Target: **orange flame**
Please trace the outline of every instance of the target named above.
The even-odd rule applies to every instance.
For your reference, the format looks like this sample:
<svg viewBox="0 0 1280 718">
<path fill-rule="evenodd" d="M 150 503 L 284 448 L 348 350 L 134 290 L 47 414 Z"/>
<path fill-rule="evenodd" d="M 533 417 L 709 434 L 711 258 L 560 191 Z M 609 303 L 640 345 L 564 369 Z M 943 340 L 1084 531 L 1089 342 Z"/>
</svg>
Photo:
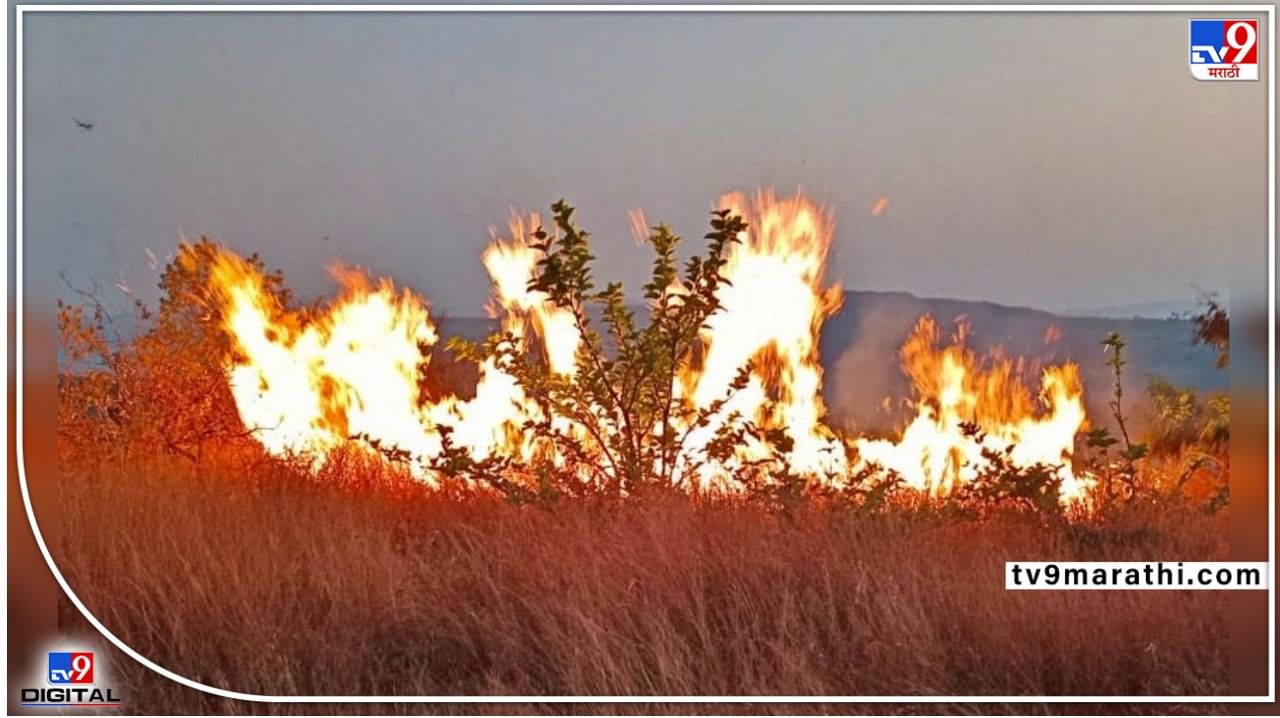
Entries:
<svg viewBox="0 0 1280 718">
<path fill-rule="evenodd" d="M 912 382 L 916 414 L 895 440 L 855 440 L 860 460 L 897 472 L 910 487 L 936 495 L 946 495 L 960 485 L 972 481 L 989 462 L 983 455 L 984 449 L 999 452 L 1011 447 L 1010 460 L 1015 467 L 1027 468 L 1040 464 L 1055 467 L 1064 501 L 1081 500 L 1089 487 L 1089 478 L 1075 476 L 1070 465 L 1075 436 L 1085 425 L 1086 417 L 1082 399 L 1083 391 L 1077 365 L 1070 363 L 1043 369 L 1038 403 L 1021 380 L 1022 363 L 995 356 L 984 362 L 964 344 L 964 324 L 950 345 L 939 347 L 940 329 L 929 315 L 920 319 L 901 351 L 902 364 Z M 980 439 L 965 435 L 963 424 L 969 423 L 981 430 Z"/>
<path fill-rule="evenodd" d="M 691 477 L 701 489 L 730 490 L 734 472 L 769 455 L 768 445 L 745 440 L 728 460 L 708 461 L 708 445 L 731 417 L 744 417 L 760 428 L 784 430 L 792 441 L 788 471 L 822 484 L 841 486 L 861 467 L 873 463 L 899 473 L 913 488 L 939 496 L 972 479 L 985 461 L 981 449 L 1011 446 L 1015 465 L 1053 464 L 1068 498 L 1083 495 L 1088 483 L 1071 472 L 1072 441 L 1085 422 L 1079 374 L 1072 363 L 1044 369 L 1038 398 L 1017 378 L 1022 365 L 1008 360 L 981 361 L 958 339 L 940 348 L 938 324 L 925 316 L 902 348 L 901 359 L 914 387 L 916 415 L 894 441 L 839 436 L 826 425 L 818 342 L 824 321 L 841 306 L 842 289 L 824 278 L 835 227 L 830 213 L 801 195 L 782 199 L 763 191 L 751 199 L 741 194 L 723 196 L 717 205 L 744 217 L 749 227 L 727 253 L 723 274 L 729 280 L 718 292 L 722 310 L 710 317 L 700 335 L 699 360 L 678 375 L 672 393 L 698 410 L 708 411 L 729 396 L 705 425 L 680 427 L 689 433 L 675 475 Z M 226 249 L 217 254 L 211 278 L 234 349 L 228 365 L 231 390 L 241 417 L 267 451 L 277 456 L 298 455 L 322 464 L 329 453 L 355 439 L 410 456 L 413 474 L 434 485 L 440 478 L 427 466 L 442 451 L 443 431 L 478 459 L 496 455 L 527 460 L 542 451 L 523 427 L 527 421 L 550 421 L 558 430 L 581 436 L 586 429 L 567 416 L 545 416 L 496 358 L 482 361 L 474 398 L 448 397 L 426 402 L 419 392 L 419 377 L 438 335 L 425 302 L 416 294 L 341 266 L 332 271 L 341 289 L 335 302 L 315 311 L 288 311 L 277 305 L 257 269 Z M 582 336 L 573 314 L 528 287 L 539 255 L 524 239 L 541 224 L 537 215 L 510 219 L 510 239 L 496 236 L 481 257 L 494 285 L 490 311 L 524 350 L 541 352 L 552 372 L 570 378 L 577 373 Z M 961 422 L 974 422 L 985 432 L 980 444 L 962 434 Z M 745 388 L 730 392 L 741 367 L 752 365 Z M 677 280 L 668 291 L 676 296 L 686 291 Z"/>
<path fill-rule="evenodd" d="M 746 389 L 733 395 L 709 425 L 693 432 L 694 446 L 705 444 L 731 414 L 753 418 L 766 427 L 785 427 L 796 444 L 790 458 L 793 470 L 802 475 L 821 476 L 845 472 L 843 446 L 822 422 L 825 411 L 821 396 L 822 376 L 817 343 L 824 320 L 840 307 L 843 295 L 839 285 L 823 286 L 826 260 L 835 229 L 831 215 L 802 196 L 779 200 L 770 192 L 760 192 L 751 203 L 742 193 L 723 196 L 717 205 L 743 217 L 749 225 L 744 237 L 731 249 L 723 273 L 729 280 L 718 295 L 723 309 L 709 318 L 702 335 L 707 349 L 700 369 L 683 375 L 680 389 L 701 410 L 725 395 L 741 367 L 754 360 L 758 364 Z M 741 459 L 759 459 L 767 454 L 766 446 L 748 444 L 740 449 Z M 704 471 L 701 479 L 704 487 L 716 484 L 719 477 Z M 774 413 L 762 415 L 771 395 L 776 400 Z M 727 467 L 708 467 L 709 472 Z"/>
<path fill-rule="evenodd" d="M 244 425 L 257 430 L 256 436 L 266 449 L 276 455 L 298 454 L 322 461 L 329 451 L 355 437 L 364 436 L 419 457 L 439 451 L 439 437 L 423 428 L 418 408 L 417 374 L 423 359 L 420 347 L 434 344 L 438 337 L 424 302 L 409 290 L 396 291 L 388 279 L 374 283 L 358 271 L 337 267 L 332 272 L 342 288 L 339 299 L 316 317 L 282 311 L 265 287 L 262 277 L 250 264 L 226 250 L 216 256 L 210 280 L 224 303 L 225 327 L 235 342 L 230 371 L 230 387 Z"/>
</svg>

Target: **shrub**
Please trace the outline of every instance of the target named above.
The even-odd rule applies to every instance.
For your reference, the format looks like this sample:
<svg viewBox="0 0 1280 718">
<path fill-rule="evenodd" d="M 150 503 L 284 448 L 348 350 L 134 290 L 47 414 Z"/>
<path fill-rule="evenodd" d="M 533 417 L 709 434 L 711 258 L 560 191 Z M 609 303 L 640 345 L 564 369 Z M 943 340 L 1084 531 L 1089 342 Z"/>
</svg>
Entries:
<svg viewBox="0 0 1280 718">
<path fill-rule="evenodd" d="M 745 388 L 751 366 L 743 366 L 724 397 L 701 409 L 675 392 L 679 377 L 701 360 L 702 345 L 699 335 L 709 317 L 721 308 L 717 292 L 728 280 L 721 274 L 729 249 L 748 225 L 726 209 L 712 213 L 705 254 L 689 258 L 680 272 L 675 255 L 681 238 L 664 225 L 655 226 L 647 238 L 655 253 L 649 282 L 643 286 L 649 313 L 641 321 L 627 304 L 621 284 L 615 282 L 598 289 L 593 275 L 588 233 L 575 225 L 572 206 L 561 200 L 552 206 L 555 233 L 537 228 L 529 243 L 541 255 L 527 289 L 545 294 L 555 306 L 568 312 L 580 337 L 576 358 L 577 372 L 571 376 L 552 371 L 543 356 L 509 333 L 497 333 L 480 344 L 456 339 L 450 344 L 461 355 L 477 362 L 492 360 L 512 377 L 540 409 L 542 417 L 528 421 L 523 431 L 542 451 L 539 459 L 519 470 L 533 475 L 524 487 L 509 478 L 516 468 L 504 458 L 475 459 L 448 440 L 436 468 L 448 474 L 478 478 L 505 491 L 527 496 L 531 493 L 552 495 L 589 489 L 613 496 L 674 487 L 696 490 L 694 475 L 704 462 L 728 459 L 748 435 L 767 444 L 781 457 L 791 446 L 784 431 L 759 427 L 747 417 L 735 415 L 718 425 L 704 455 L 691 452 L 685 444 L 692 432 L 708 427 L 735 393 Z M 749 484 L 767 466 L 775 477 L 786 470 L 780 458 L 744 468 L 736 480 Z M 553 421 L 551 417 L 568 417 L 569 423 Z"/>
<path fill-rule="evenodd" d="M 1224 395 L 1212 395 L 1204 398 L 1195 388 L 1178 388 L 1161 377 L 1154 376 L 1148 381 L 1147 391 L 1152 410 L 1151 443 L 1154 451 L 1173 453 L 1189 447 L 1198 446 L 1215 452 L 1223 447 L 1229 438 L 1229 398 Z"/>
<path fill-rule="evenodd" d="M 518 429 L 536 450 L 526 457 L 498 453 L 481 459 L 453 441 L 449 427 L 439 427 L 443 448 L 429 463 L 451 488 L 487 486 L 517 502 L 554 500 L 567 494 L 615 497 L 668 492 L 699 494 L 698 472 L 709 462 L 726 465 L 743 498 L 786 512 L 811 499 L 869 510 L 946 504 L 966 510 L 1009 506 L 1057 516 L 1062 514 L 1062 465 L 1020 465 L 1012 460 L 1013 447 L 992 450 L 978 424 L 963 425 L 964 434 L 983 448 L 983 466 L 966 486 L 941 499 L 903 490 L 900 476 L 873 464 L 857 464 L 831 488 L 793 470 L 788 458 L 794 444 L 785 427 L 760 425 L 755 418 L 724 411 L 733 397 L 747 385 L 752 365 L 742 365 L 722 398 L 700 407 L 679 392 L 683 377 L 697 374 L 705 357 L 702 329 L 719 310 L 728 253 L 748 225 L 728 210 L 712 213 L 705 251 L 678 265 L 680 238 L 664 225 L 653 226 L 647 238 L 655 253 L 640 315 L 628 305 L 621 284 L 595 285 L 588 233 L 576 225 L 570 204 L 553 204 L 553 231 L 538 228 L 527 240 L 539 257 L 527 286 L 570 317 L 579 338 L 573 374 L 557 373 L 528 338 L 501 331 L 480 342 L 451 339 L 448 350 L 423 346 L 419 399 L 473 395 L 479 363 L 491 363 L 510 375 L 539 412 Z M 110 317 L 93 293 L 79 293 L 82 302 L 59 301 L 63 369 L 58 374 L 60 458 L 65 462 L 138 464 L 158 457 L 198 465 L 216 456 L 227 456 L 241 469 L 270 460 L 241 421 L 227 383 L 228 359 L 234 351 L 223 327 L 220 304 L 210 293 L 210 271 L 221 249 L 208 239 L 182 246 L 161 277 L 162 300 L 154 311 L 138 302 L 134 308 L 145 329 L 133 338 L 108 337 Z M 1101 486 L 1094 503 L 1103 507 L 1161 494 L 1188 481 L 1143 479 L 1140 464 L 1153 446 L 1159 450 L 1205 449 L 1219 456 L 1229 434 L 1226 397 L 1204 398 L 1155 378 L 1147 387 L 1157 421 L 1150 444 L 1133 441 L 1123 399 L 1124 339 L 1113 333 L 1102 342 L 1115 378 L 1111 410 L 1118 437 L 1102 425 L 1085 437 L 1093 455 L 1087 468 Z M 408 475 L 406 451 L 355 435 L 352 459 L 368 447 L 390 461 L 389 475 Z M 264 287 L 282 309 L 294 304 L 279 271 L 267 273 L 256 254 L 246 260 L 263 275 Z M 1176 476 L 1226 472 L 1223 462 L 1192 455 L 1188 469 L 1160 473 Z M 1196 336 L 1226 337 L 1218 318 L 1205 318 Z M 768 448 L 764 458 L 742 460 L 736 453 L 745 442 Z M 687 442 L 692 433 L 709 429 L 712 437 L 694 451 Z M 337 467 L 315 475 L 320 482 L 344 473 Z M 302 309 L 292 321 L 307 321 L 313 310 Z M 776 415 L 768 398 L 761 415 Z M 1217 317 L 1213 304 L 1204 317 Z"/>
<path fill-rule="evenodd" d="M 133 308 L 144 330 L 134 337 L 109 336 L 110 316 L 95 294 L 80 291 L 81 302 L 58 301 L 58 320 L 63 367 L 59 373 L 59 442 L 84 449 L 61 452 L 64 459 L 141 461 L 158 452 L 198 463 L 208 451 L 246 447 L 249 434 L 240 421 L 227 383 L 224 362 L 230 350 L 217 305 L 207 293 L 209 270 L 217 245 L 203 237 L 198 243 L 180 245 L 175 259 L 164 270 L 158 283 L 163 295 L 156 311 L 137 301 Z M 267 286 L 283 304 L 291 301 L 279 272 L 267 275 Z M 248 261 L 261 268 L 261 260 L 253 254 Z"/>
</svg>

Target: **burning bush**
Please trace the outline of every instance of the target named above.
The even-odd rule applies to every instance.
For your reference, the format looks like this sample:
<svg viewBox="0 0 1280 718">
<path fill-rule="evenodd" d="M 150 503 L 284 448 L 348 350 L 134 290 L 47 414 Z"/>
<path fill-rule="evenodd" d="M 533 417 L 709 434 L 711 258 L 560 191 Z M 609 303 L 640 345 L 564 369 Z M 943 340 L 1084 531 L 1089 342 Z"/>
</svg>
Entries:
<svg viewBox="0 0 1280 718">
<path fill-rule="evenodd" d="M 831 214 L 802 196 L 780 198 L 766 192 L 723 196 L 713 212 L 704 252 L 678 262 L 679 237 L 663 224 L 642 230 L 655 255 L 640 310 L 630 305 L 620 283 L 597 285 L 588 233 L 576 224 L 570 204 L 557 202 L 547 228 L 537 215 L 512 218 L 509 237 L 496 237 L 481 257 L 493 280 L 491 312 L 502 328 L 483 342 L 452 340 L 447 372 L 434 318 L 421 296 L 348 267 L 333 268 L 341 290 L 334 302 L 295 308 L 279 273 L 267 273 L 257 255 L 245 258 L 207 241 L 183 247 L 162 278 L 163 301 L 146 334 L 117 346 L 103 340 L 102 309 L 60 304 L 69 371 L 63 373 L 63 427 L 68 439 L 130 452 L 148 444 L 197 462 L 209 447 L 253 446 L 319 474 L 340 453 L 363 450 L 429 485 L 494 489 L 516 498 L 593 494 L 619 496 L 656 491 L 760 497 L 785 503 L 803 495 L 850 498 L 865 506 L 949 499 L 968 504 L 1012 503 L 1052 511 L 1088 509 L 1099 469 L 1074 466 L 1077 436 L 1087 425 L 1078 368 L 1070 363 L 1038 369 L 1001 356 L 980 356 L 966 347 L 966 327 L 944 343 L 939 323 L 923 316 L 901 349 L 901 363 L 912 383 L 914 417 L 890 439 L 839 435 L 826 424 L 817 346 L 824 321 L 841 304 L 841 288 L 824 280 L 834 226 Z M 1115 475 L 1132 484 L 1137 450 L 1129 444 L 1116 395 L 1116 419 L 1126 442 L 1124 471 L 1102 464 L 1110 491 Z M 458 365 L 473 366 L 474 384 L 463 391 L 428 385 L 431 377 L 460 376 Z M 1094 431 L 1089 445 L 1106 450 L 1110 434 Z"/>
<path fill-rule="evenodd" d="M 165 268 L 159 284 L 164 296 L 156 311 L 136 302 L 133 308 L 145 331 L 129 339 L 114 333 L 112 318 L 94 294 L 78 292 L 84 302 L 58 301 L 60 352 L 58 430 L 61 461 L 139 463 L 155 457 L 157 453 L 193 462 L 205 460 L 210 452 L 233 453 L 257 446 L 247 439 L 262 429 L 241 420 L 227 380 L 225 360 L 231 350 L 231 339 L 223 329 L 221 307 L 209 292 L 210 268 L 224 250 L 205 238 L 196 243 L 179 245 L 176 259 Z M 279 272 L 267 273 L 256 254 L 243 261 L 260 274 L 262 289 L 283 307 L 291 301 Z"/>
<path fill-rule="evenodd" d="M 61 526 L 52 551 L 84 603 L 127 643 L 168 668 L 220 687 L 273 694 L 572 695 L 1202 694 L 1227 690 L 1224 594 L 1210 591 L 1009 592 L 1000 579 L 1004 562 L 1044 556 L 1062 560 L 1223 560 L 1227 521 L 1171 499 L 1193 478 L 1225 482 L 1225 463 L 1139 454 L 1128 441 L 1118 390 L 1113 405 L 1124 442 L 1086 424 L 1079 374 L 1073 364 L 1045 367 L 969 349 L 964 325 L 950 338 L 934 318 L 922 316 L 897 357 L 912 383 L 907 424 L 890 438 L 836 433 L 825 423 L 817 340 L 841 293 L 823 281 L 832 217 L 806 199 L 727 196 L 712 215 L 704 252 L 678 264 L 679 237 L 662 224 L 644 231 L 655 255 L 641 310 L 631 306 L 619 284 L 596 285 L 587 235 L 564 202 L 554 206 L 550 227 L 526 216 L 484 252 L 501 329 L 482 342 L 444 342 L 422 297 L 349 268 L 333 270 L 342 292 L 331 302 L 297 307 L 277 272 L 207 241 L 182 246 L 162 277 L 159 309 L 136 308 L 147 329 L 133 338 L 112 337 L 106 310 L 90 293 L 60 305 L 59 437 Z M 120 656 L 120 681 L 139 706 L 232 712 L 247 706 L 181 688 Z M 1119 378 L 1122 341 L 1109 358 Z"/>
</svg>

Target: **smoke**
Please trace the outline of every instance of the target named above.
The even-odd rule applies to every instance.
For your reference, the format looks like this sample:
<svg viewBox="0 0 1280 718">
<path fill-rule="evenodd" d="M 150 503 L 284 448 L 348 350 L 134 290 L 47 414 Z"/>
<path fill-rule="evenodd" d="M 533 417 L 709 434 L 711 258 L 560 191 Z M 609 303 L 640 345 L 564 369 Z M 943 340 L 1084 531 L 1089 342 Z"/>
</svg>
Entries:
<svg viewBox="0 0 1280 718">
<path fill-rule="evenodd" d="M 830 320 L 832 324 L 853 325 L 853 338 L 840 353 L 827 377 L 828 383 L 827 398 L 832 424 L 850 434 L 857 432 L 884 433 L 902 425 L 910 412 L 903 402 L 910 389 L 909 383 L 900 366 L 899 351 L 912 325 L 900 309 L 881 306 L 864 308 L 855 304 Z"/>
</svg>

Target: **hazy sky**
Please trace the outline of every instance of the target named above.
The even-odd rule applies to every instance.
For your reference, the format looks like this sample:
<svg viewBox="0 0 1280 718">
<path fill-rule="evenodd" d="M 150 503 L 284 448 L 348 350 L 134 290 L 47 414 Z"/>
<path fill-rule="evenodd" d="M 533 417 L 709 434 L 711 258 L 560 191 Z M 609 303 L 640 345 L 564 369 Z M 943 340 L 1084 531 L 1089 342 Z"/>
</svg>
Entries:
<svg viewBox="0 0 1280 718">
<path fill-rule="evenodd" d="M 637 283 L 649 255 L 631 239 L 627 211 L 636 207 L 694 240 L 701 237 L 712 201 L 726 190 L 799 187 L 836 211 L 837 233 L 831 275 L 850 288 L 891 290 L 1061 309 L 1188 299 L 1200 288 L 1226 290 L 1230 273 L 1223 242 L 1249 237 L 1266 246 L 1266 82 L 1197 83 L 1187 73 L 1187 15 L 581 14 L 61 14 L 25 16 L 25 230 L 32 291 L 51 298 L 59 269 L 81 284 L 96 278 L 109 294 L 118 280 L 146 299 L 156 296 L 145 247 L 164 259 L 180 236 L 208 234 L 242 251 L 259 251 L 305 297 L 328 291 L 326 265 L 340 258 L 409 284 L 450 314 L 478 313 L 489 289 L 478 257 L 492 224 L 504 225 L 511 208 L 536 209 L 566 196 L 596 239 L 600 273 Z M 882 194 L 892 201 L 879 217 L 869 211 Z M 76 128 L 72 118 L 95 123 L 91 132 Z"/>
</svg>

